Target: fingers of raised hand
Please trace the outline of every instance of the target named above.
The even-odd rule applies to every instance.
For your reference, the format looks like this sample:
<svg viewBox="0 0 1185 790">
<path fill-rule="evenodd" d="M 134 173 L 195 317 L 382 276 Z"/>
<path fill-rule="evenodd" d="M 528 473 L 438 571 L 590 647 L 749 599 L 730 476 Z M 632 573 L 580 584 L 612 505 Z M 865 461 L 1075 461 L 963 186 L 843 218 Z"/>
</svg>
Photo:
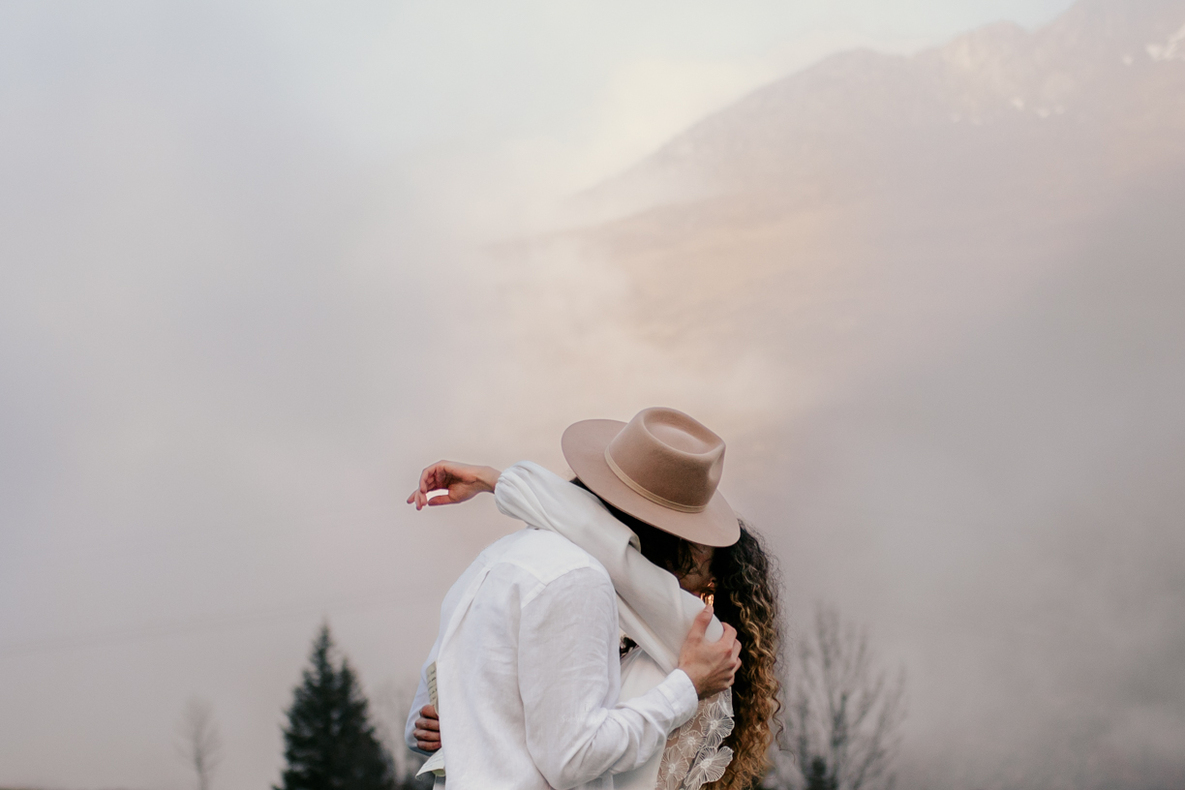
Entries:
<svg viewBox="0 0 1185 790">
<path fill-rule="evenodd" d="M 426 494 L 432 488 L 428 488 L 429 482 L 429 477 L 434 474 L 434 465 L 424 469 L 421 474 L 418 487 L 412 492 L 406 500 L 407 504 L 415 504 L 417 510 L 420 510 L 426 503 Z"/>
<path fill-rule="evenodd" d="M 448 501 L 435 502 L 428 499 L 428 494 L 433 491 L 448 488 L 452 480 L 449 462 L 441 461 L 426 467 L 422 470 L 418 487 L 407 499 L 407 504 L 415 504 L 417 511 L 428 505 L 435 504 L 446 504 Z M 441 498 L 436 496 L 433 500 Z"/>
<path fill-rule="evenodd" d="M 423 469 L 420 480 L 420 493 L 426 495 L 431 491 L 445 486 L 449 475 L 447 462 L 440 461 Z"/>
<path fill-rule="evenodd" d="M 414 503 L 417 510 L 421 510 L 425 506 L 431 504 L 426 494 L 420 490 L 416 490 L 408 499 L 408 504 Z"/>
<path fill-rule="evenodd" d="M 420 498 L 422 495 L 420 488 L 417 488 L 411 492 L 406 501 L 407 504 L 416 504 L 418 509 L 423 506 L 420 503 Z"/>
</svg>

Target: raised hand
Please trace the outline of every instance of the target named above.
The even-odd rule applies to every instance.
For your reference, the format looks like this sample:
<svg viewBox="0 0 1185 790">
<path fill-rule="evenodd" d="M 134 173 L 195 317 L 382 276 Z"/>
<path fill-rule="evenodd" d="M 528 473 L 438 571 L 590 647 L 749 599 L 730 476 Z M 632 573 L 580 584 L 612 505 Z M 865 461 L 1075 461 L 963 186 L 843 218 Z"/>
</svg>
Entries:
<svg viewBox="0 0 1185 790">
<path fill-rule="evenodd" d="M 464 502 L 481 492 L 492 492 L 500 474 L 499 470 L 486 466 L 475 466 L 446 461 L 441 461 L 425 468 L 421 474 L 419 486 L 407 499 L 408 504 L 415 504 L 417 511 L 422 509 L 425 505 L 432 506 Z M 440 494 L 429 499 L 428 493 L 444 489 L 448 494 Z"/>
<path fill-rule="evenodd" d="M 681 649 L 678 668 L 684 671 L 692 681 L 701 700 L 730 687 L 741 664 L 739 657 L 741 646 L 737 640 L 735 628 L 723 623 L 724 634 L 715 642 L 707 642 L 705 634 L 713 615 L 713 608 L 707 605 L 695 619 L 691 629 Z"/>
</svg>

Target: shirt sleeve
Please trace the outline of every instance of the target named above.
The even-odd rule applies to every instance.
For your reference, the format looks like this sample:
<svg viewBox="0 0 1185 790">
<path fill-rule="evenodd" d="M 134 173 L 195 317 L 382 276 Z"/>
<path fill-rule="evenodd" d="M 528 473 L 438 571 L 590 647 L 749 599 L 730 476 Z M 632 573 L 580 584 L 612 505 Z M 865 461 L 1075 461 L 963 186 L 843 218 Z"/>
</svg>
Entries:
<svg viewBox="0 0 1185 790">
<path fill-rule="evenodd" d="M 612 584 L 598 568 L 578 568 L 543 586 L 533 599 L 523 604 L 519 629 L 519 683 L 523 704 L 527 747 L 536 766 L 551 785 L 561 790 L 583 784 L 607 773 L 617 773 L 638 768 L 664 745 L 670 732 L 693 716 L 699 699 L 690 678 L 680 670 L 673 671 L 654 689 L 629 701 L 612 705 L 618 687 L 617 668 L 618 633 Z"/>
</svg>

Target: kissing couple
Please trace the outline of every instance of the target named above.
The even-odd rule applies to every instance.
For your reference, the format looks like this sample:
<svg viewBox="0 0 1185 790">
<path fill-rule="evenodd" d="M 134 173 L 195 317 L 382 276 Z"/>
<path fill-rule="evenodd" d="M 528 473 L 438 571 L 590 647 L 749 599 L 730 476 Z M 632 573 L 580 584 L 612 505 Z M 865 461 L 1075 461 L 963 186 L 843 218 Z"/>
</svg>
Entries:
<svg viewBox="0 0 1185 790">
<path fill-rule="evenodd" d="M 483 492 L 493 492 L 499 511 L 528 525 L 485 548 L 443 599 L 438 636 L 425 663 L 405 731 L 409 747 L 432 756 L 427 765 L 450 790 L 559 789 L 697 790 L 705 785 L 738 790 L 753 786 L 763 775 L 778 691 L 775 668 L 779 648 L 778 603 L 770 560 L 757 534 L 737 517 L 718 490 L 726 446 L 719 436 L 686 414 L 670 408 L 650 408 L 628 421 L 586 420 L 570 425 L 560 442 L 575 479 L 569 482 L 528 461 L 504 470 L 443 461 L 426 468 L 408 502 L 418 508 L 464 502 Z"/>
</svg>

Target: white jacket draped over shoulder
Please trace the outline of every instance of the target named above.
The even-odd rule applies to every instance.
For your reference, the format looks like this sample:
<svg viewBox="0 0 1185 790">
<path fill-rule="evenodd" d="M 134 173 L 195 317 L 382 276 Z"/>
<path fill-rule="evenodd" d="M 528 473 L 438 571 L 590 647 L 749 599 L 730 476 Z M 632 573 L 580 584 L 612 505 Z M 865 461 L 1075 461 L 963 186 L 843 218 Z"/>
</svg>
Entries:
<svg viewBox="0 0 1185 790">
<path fill-rule="evenodd" d="M 621 630 L 640 647 L 626 656 L 621 666 L 621 702 L 649 692 L 677 667 L 680 649 L 695 619 L 705 606 L 698 597 L 682 589 L 674 575 L 650 562 L 640 553 L 638 537 L 623 523 L 611 515 L 598 498 L 532 462 L 523 461 L 503 471 L 494 492 L 499 510 L 532 526 L 557 532 L 588 552 L 606 568 L 615 588 Z M 651 790 L 661 785 L 662 790 L 692 789 L 719 778 L 732 756 L 731 750 L 720 745 L 732 728 L 730 691 L 701 702 L 696 716 L 672 735 L 667 745 L 641 767 L 615 776 L 615 786 L 624 790 Z M 705 636 L 712 641 L 720 638 L 724 629 L 714 616 Z"/>
</svg>

